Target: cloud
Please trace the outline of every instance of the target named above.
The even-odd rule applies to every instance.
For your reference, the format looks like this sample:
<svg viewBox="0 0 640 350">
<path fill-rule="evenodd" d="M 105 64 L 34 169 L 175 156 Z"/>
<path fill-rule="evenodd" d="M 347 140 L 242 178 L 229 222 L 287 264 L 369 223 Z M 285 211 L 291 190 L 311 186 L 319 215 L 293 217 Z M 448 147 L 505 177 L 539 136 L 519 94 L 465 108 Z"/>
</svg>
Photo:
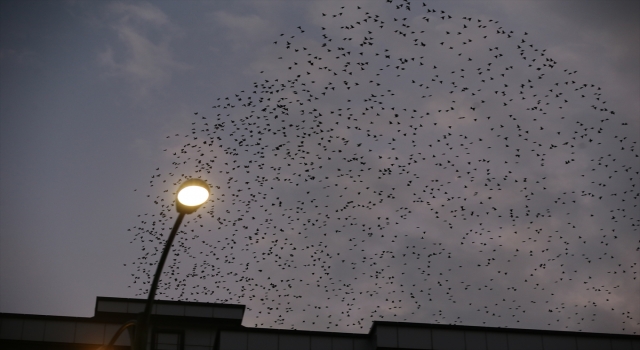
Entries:
<svg viewBox="0 0 640 350">
<path fill-rule="evenodd" d="M 210 17 L 219 25 L 225 29 L 224 34 L 233 44 L 234 49 L 246 48 L 250 46 L 250 44 L 261 40 L 267 36 L 271 37 L 270 33 L 271 33 L 269 22 L 255 14 L 247 15 L 238 15 L 223 11 L 216 11 Z"/>
<path fill-rule="evenodd" d="M 140 21 L 157 25 L 171 25 L 166 15 L 159 9 L 148 3 L 135 4 L 115 3 L 110 6 L 111 11 L 123 16 L 122 21 Z"/>
<path fill-rule="evenodd" d="M 111 19 L 111 28 L 117 35 L 117 42 L 108 46 L 98 56 L 99 62 L 109 69 L 109 73 L 122 77 L 130 82 L 139 94 L 145 95 L 151 90 L 160 88 L 171 80 L 174 71 L 188 69 L 188 65 L 175 60 L 171 48 L 172 41 L 180 35 L 180 30 L 170 22 L 166 15 L 159 9 L 148 3 L 134 4 L 112 3 L 108 8 Z"/>
</svg>

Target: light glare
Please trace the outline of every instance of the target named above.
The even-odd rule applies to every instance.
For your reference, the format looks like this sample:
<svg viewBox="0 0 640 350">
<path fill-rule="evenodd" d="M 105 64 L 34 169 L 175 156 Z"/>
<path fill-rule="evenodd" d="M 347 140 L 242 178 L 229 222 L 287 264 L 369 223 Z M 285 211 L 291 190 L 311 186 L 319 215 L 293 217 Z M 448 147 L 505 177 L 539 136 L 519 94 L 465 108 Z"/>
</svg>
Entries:
<svg viewBox="0 0 640 350">
<path fill-rule="evenodd" d="M 182 204 L 186 206 L 197 206 L 203 204 L 208 199 L 209 193 L 205 188 L 198 186 L 188 186 L 180 190 L 177 197 L 178 201 Z"/>
</svg>

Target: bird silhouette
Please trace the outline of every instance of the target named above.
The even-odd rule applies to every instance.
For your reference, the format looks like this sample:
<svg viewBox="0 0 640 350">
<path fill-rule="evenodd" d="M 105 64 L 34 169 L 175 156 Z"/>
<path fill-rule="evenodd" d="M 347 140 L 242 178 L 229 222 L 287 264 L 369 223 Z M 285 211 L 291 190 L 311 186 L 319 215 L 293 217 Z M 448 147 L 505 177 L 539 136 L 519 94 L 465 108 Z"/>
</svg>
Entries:
<svg viewBox="0 0 640 350">
<path fill-rule="evenodd" d="M 637 291 L 638 259 L 638 136 L 629 125 L 638 120 L 615 113 L 599 87 L 589 81 L 589 76 L 564 66 L 533 43 L 535 34 L 519 34 L 504 28 L 492 19 L 465 17 L 404 1 L 387 1 L 388 8 L 349 4 L 317 12 L 317 21 L 292 26 L 285 39 L 274 41 L 270 68 L 259 72 L 259 79 L 240 91 L 216 99 L 210 111 L 195 112 L 189 133 L 167 137 L 168 163 L 153 171 L 147 195 L 158 211 L 140 215 L 141 223 L 132 228 L 132 243 L 141 246 L 141 257 L 126 266 L 132 270 L 132 287 L 145 296 L 165 238 L 175 217 L 172 190 L 189 177 L 203 178 L 212 185 L 212 201 L 185 219 L 160 282 L 158 298 L 247 304 L 248 325 L 319 330 L 361 331 L 377 320 L 601 331 L 638 332 L 640 311 L 623 301 Z"/>
</svg>

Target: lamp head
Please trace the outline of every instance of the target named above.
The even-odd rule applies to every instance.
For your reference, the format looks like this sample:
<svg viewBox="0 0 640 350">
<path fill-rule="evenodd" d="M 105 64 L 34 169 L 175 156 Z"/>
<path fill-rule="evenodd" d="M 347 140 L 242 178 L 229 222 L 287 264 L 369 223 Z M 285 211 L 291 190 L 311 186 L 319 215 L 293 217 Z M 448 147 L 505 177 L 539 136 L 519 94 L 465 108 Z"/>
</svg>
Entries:
<svg viewBox="0 0 640 350">
<path fill-rule="evenodd" d="M 207 201 L 210 194 L 210 189 L 206 182 L 200 179 L 189 179 L 182 184 L 178 189 L 176 197 L 176 208 L 179 213 L 189 214 L 194 212 L 203 204 Z"/>
</svg>

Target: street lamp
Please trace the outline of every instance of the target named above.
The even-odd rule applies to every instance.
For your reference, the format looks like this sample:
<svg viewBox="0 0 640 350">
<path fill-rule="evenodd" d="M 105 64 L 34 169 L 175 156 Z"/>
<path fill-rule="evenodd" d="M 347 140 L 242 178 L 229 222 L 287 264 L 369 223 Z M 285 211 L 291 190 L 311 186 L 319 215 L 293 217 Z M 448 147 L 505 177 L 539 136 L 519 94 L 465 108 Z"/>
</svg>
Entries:
<svg viewBox="0 0 640 350">
<path fill-rule="evenodd" d="M 207 201 L 210 193 L 210 189 L 206 182 L 200 179 L 189 179 L 182 184 L 178 189 L 176 197 L 176 208 L 179 213 L 169 237 L 166 242 L 165 246 L 156 270 L 146 303 L 145 310 L 139 319 L 136 327 L 134 341 L 136 345 L 135 350 L 146 350 L 146 345 L 148 328 L 152 307 L 161 273 L 173 241 L 180 225 L 185 215 L 195 212 L 199 207 Z"/>
<path fill-rule="evenodd" d="M 108 346 L 113 345 L 119 336 L 126 328 L 133 327 L 134 333 L 132 349 L 137 350 L 146 350 L 146 346 L 148 335 L 148 329 L 153 303 L 161 273 L 173 241 L 185 215 L 195 212 L 198 208 L 208 200 L 210 193 L 210 189 L 206 182 L 200 179 L 190 179 L 182 183 L 178 190 L 176 196 L 176 208 L 179 214 L 175 222 L 171 232 L 166 242 L 151 285 L 144 312 L 139 315 L 137 321 L 129 322 L 122 326 L 114 336 Z"/>
</svg>

